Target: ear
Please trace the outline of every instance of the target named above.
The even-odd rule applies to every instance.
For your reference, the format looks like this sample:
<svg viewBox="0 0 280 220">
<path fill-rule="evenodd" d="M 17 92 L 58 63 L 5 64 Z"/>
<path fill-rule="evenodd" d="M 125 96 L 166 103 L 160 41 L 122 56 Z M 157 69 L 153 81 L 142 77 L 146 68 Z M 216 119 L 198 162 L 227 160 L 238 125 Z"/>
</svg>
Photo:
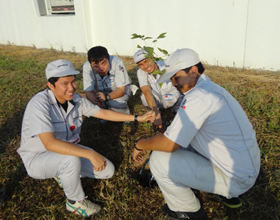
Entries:
<svg viewBox="0 0 280 220">
<path fill-rule="evenodd" d="M 198 69 L 197 66 L 192 66 L 191 70 L 189 71 L 191 72 L 198 73 Z"/>
<path fill-rule="evenodd" d="M 54 86 L 49 82 L 47 82 L 47 86 L 52 90 L 54 90 Z"/>
</svg>

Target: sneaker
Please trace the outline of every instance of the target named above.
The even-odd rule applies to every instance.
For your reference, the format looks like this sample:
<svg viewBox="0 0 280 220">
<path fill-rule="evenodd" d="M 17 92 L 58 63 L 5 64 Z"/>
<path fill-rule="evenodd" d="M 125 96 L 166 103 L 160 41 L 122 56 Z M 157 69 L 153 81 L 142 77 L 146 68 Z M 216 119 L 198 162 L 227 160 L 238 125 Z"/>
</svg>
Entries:
<svg viewBox="0 0 280 220">
<path fill-rule="evenodd" d="M 242 206 L 242 202 L 241 201 L 238 197 L 233 197 L 235 198 L 228 199 L 225 197 L 218 195 L 213 195 L 213 199 L 224 204 L 226 206 L 230 208 L 238 208 Z"/>
<path fill-rule="evenodd" d="M 87 217 L 93 215 L 95 215 L 99 213 L 101 209 L 101 206 L 97 205 L 86 199 L 82 200 L 84 201 L 76 201 L 75 204 L 71 204 L 67 199 L 66 205 L 66 209 L 69 211 L 82 216 Z"/>
<path fill-rule="evenodd" d="M 175 212 L 169 209 L 169 208 L 166 203 L 161 210 L 165 213 L 163 214 L 167 215 L 170 219 L 175 220 L 185 219 L 192 220 L 208 220 L 207 215 L 205 211 L 201 205 L 201 208 L 196 212 Z"/>
<path fill-rule="evenodd" d="M 55 176 L 54 178 L 55 180 L 62 189 L 63 187 L 63 185 L 62 184 L 59 176 Z"/>
</svg>

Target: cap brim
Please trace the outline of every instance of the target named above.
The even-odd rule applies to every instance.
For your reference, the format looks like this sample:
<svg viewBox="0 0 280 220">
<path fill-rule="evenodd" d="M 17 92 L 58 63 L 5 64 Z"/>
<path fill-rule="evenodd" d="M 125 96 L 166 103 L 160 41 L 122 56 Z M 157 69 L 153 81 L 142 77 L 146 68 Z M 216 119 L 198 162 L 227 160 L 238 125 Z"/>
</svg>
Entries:
<svg viewBox="0 0 280 220">
<path fill-rule="evenodd" d="M 179 71 L 180 71 L 180 69 L 178 70 L 171 71 L 169 72 L 165 72 L 157 81 L 157 83 L 161 84 L 167 81 L 172 77 Z"/>
<path fill-rule="evenodd" d="M 138 62 L 134 62 L 137 64 L 142 61 L 146 59 L 146 57 L 143 58 L 136 61 Z"/>
<path fill-rule="evenodd" d="M 81 72 L 74 70 L 70 71 L 68 70 L 64 70 L 66 71 L 62 71 L 58 73 L 54 74 L 53 75 L 48 77 L 47 79 L 51 78 L 52 77 L 63 77 L 72 75 L 76 75 L 80 73 Z"/>
</svg>

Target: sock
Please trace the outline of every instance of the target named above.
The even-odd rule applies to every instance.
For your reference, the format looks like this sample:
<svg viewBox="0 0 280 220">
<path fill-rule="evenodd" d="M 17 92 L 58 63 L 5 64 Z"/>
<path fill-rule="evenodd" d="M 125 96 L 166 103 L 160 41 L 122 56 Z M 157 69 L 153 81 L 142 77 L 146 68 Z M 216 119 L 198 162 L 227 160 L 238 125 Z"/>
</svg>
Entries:
<svg viewBox="0 0 280 220">
<path fill-rule="evenodd" d="M 68 202 L 71 204 L 75 204 L 76 202 L 77 201 L 69 200 L 68 198 Z"/>
</svg>

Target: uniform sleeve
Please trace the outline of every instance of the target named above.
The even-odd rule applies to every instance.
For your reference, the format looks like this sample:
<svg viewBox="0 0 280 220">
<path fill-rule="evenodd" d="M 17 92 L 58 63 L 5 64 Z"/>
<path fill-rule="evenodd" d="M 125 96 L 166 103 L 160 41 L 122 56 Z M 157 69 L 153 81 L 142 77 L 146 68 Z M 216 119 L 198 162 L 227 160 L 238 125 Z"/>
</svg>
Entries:
<svg viewBox="0 0 280 220">
<path fill-rule="evenodd" d="M 42 133 L 49 132 L 54 132 L 54 130 L 49 110 L 50 107 L 46 100 L 42 99 L 35 99 L 33 100 L 32 100 L 28 107 L 26 111 L 28 111 L 28 116 L 27 118 L 29 126 L 30 131 L 30 135 L 31 137 Z"/>
<path fill-rule="evenodd" d="M 140 69 L 138 69 L 137 74 L 138 81 L 140 88 L 146 85 L 148 85 L 148 81 L 147 77 L 148 77 L 146 72 L 145 72 Z"/>
<path fill-rule="evenodd" d="M 83 111 L 83 113 L 82 114 L 87 117 L 91 117 L 95 115 L 100 109 L 97 105 L 95 105 L 85 98 L 82 98 L 81 100 Z"/>
<path fill-rule="evenodd" d="M 89 62 L 88 61 L 84 63 L 83 68 L 83 87 L 85 91 L 93 91 L 94 89 L 94 78 L 93 74 L 92 69 Z"/>
<path fill-rule="evenodd" d="M 187 148 L 197 133 L 209 116 L 210 112 L 206 105 L 205 105 L 201 99 L 194 97 L 188 97 L 183 100 L 173 121 L 164 134 L 169 139 L 183 147 Z"/>
<path fill-rule="evenodd" d="M 122 60 L 118 58 L 117 60 L 115 56 L 114 59 L 116 59 L 116 62 L 114 62 L 113 66 L 115 74 L 115 77 L 116 87 L 120 87 L 125 86 L 131 83 L 131 81 L 130 77 L 129 77 L 126 69 L 124 64 Z"/>
</svg>

